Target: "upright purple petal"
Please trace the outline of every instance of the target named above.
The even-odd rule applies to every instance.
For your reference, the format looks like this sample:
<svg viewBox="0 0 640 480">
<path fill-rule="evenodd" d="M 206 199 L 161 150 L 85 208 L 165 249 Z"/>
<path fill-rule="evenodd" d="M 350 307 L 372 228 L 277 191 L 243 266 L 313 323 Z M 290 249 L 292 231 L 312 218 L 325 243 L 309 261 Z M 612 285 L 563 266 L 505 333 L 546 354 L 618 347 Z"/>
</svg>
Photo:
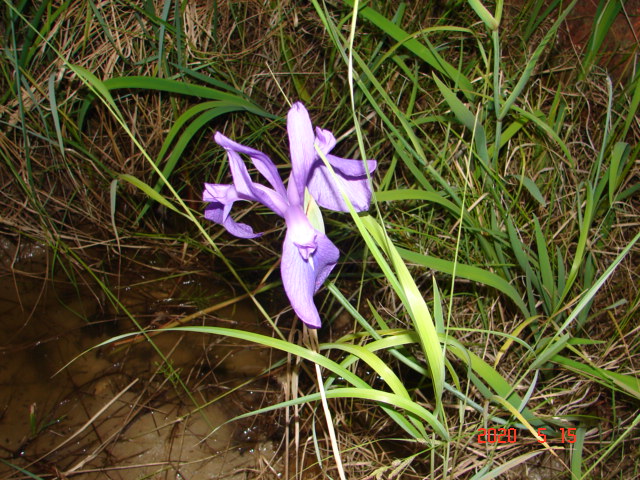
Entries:
<svg viewBox="0 0 640 480">
<path fill-rule="evenodd" d="M 313 228 L 299 207 L 294 206 L 286 213 L 287 231 L 284 242 L 281 269 L 281 274 L 284 287 L 293 309 L 303 322 L 312 328 L 318 328 L 322 325 L 318 312 L 313 300 L 313 296 L 324 282 L 334 267 L 339 257 L 339 251 L 327 237 Z"/>
<path fill-rule="evenodd" d="M 311 170 L 307 186 L 311 194 L 319 205 L 325 208 L 336 211 L 348 211 L 347 205 L 342 197 L 341 190 L 346 194 L 357 212 L 369 209 L 372 193 L 369 180 L 366 173 L 364 162 L 360 160 L 344 159 L 327 153 L 326 158 L 335 171 L 335 181 L 334 177 L 321 159 L 316 162 Z M 367 160 L 367 165 L 370 175 L 376 168 L 378 163 L 374 160 Z"/>
<path fill-rule="evenodd" d="M 288 186 L 288 196 L 291 204 L 295 204 L 302 205 L 304 198 L 304 191 L 307 181 L 310 169 L 316 157 L 316 153 L 314 145 L 315 137 L 311 121 L 308 112 L 302 103 L 296 102 L 289 111 L 287 118 L 287 126 L 290 148 L 290 152 L 292 167 L 290 179 Z"/>
<path fill-rule="evenodd" d="M 336 140 L 334 136 L 331 131 L 316 127 L 316 143 L 319 147 L 322 152 L 326 155 L 331 151 L 336 144 Z"/>
<path fill-rule="evenodd" d="M 246 224 L 235 222 L 230 215 L 231 209 L 235 201 L 242 200 L 238 195 L 233 185 L 215 184 L 209 184 L 205 183 L 205 189 L 203 193 L 203 201 L 210 202 L 205 208 L 205 218 L 219 224 L 224 226 L 227 231 L 237 237 L 244 238 L 254 238 L 260 236 L 262 233 L 254 233 L 252 227 Z"/>
</svg>

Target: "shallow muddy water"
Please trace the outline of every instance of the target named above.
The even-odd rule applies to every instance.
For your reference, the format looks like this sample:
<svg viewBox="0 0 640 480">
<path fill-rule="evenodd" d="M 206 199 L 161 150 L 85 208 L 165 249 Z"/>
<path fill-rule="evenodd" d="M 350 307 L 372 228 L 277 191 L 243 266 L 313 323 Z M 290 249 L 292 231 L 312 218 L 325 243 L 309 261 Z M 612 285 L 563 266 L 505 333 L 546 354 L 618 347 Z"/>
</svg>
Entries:
<svg viewBox="0 0 640 480">
<path fill-rule="evenodd" d="M 21 273 L 2 268 L 0 291 L 0 478 L 25 478 L 18 468 L 38 475 L 88 479 L 178 478 L 237 479 L 251 478 L 269 470 L 273 479 L 281 475 L 276 453 L 279 443 L 278 418 L 251 418 L 230 423 L 224 423 L 242 413 L 283 400 L 277 377 L 262 373 L 274 360 L 274 352 L 254 345 L 240 345 L 225 338 L 196 334 L 161 333 L 152 339 L 169 360 L 170 366 L 163 362 L 146 341 L 92 349 L 97 344 L 121 333 L 135 330 L 129 318 L 107 307 L 96 285 L 73 285 L 67 280 L 45 280 L 45 269 L 30 265 Z M 187 298 L 199 296 L 200 302 L 219 301 L 220 285 L 213 286 L 193 275 L 135 282 L 133 278 L 120 278 L 121 287 L 113 289 L 132 314 L 144 324 L 162 324 L 182 311 L 187 314 L 198 310 Z M 251 305 L 238 303 L 205 319 L 207 325 L 232 326 L 263 333 Z M 74 362 L 64 366 L 83 352 Z"/>
</svg>

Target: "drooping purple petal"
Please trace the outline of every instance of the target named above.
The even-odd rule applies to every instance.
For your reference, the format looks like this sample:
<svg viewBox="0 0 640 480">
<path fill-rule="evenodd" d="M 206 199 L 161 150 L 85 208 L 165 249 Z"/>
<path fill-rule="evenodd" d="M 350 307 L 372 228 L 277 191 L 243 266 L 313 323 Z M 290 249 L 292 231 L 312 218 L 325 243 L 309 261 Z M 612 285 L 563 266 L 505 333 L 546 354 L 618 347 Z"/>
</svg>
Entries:
<svg viewBox="0 0 640 480">
<path fill-rule="evenodd" d="M 267 180 L 276 192 L 285 198 L 286 194 L 284 185 L 278 172 L 277 168 L 266 154 L 250 147 L 235 142 L 217 131 L 213 140 L 228 151 L 231 150 L 240 154 L 244 154 L 250 157 L 255 167 Z"/>
<path fill-rule="evenodd" d="M 297 213 L 287 215 L 287 233 L 284 241 L 281 268 L 281 274 L 284 287 L 290 302 L 295 312 L 306 325 L 312 328 L 318 328 L 322 325 L 318 312 L 313 300 L 313 296 L 324 282 L 334 267 L 339 257 L 339 251 L 326 235 L 316 231 L 304 217 L 304 213 L 300 210 L 301 218 Z"/>
<path fill-rule="evenodd" d="M 344 159 L 326 153 L 326 158 L 335 171 L 335 181 L 334 177 L 321 159 L 315 163 L 310 173 L 307 185 L 311 194 L 319 205 L 325 208 L 336 211 L 348 211 L 347 205 L 342 196 L 341 191 L 346 193 L 356 212 L 368 210 L 370 204 L 372 193 L 369 181 L 366 174 L 365 165 L 361 160 Z M 378 163 L 374 160 L 366 160 L 370 175 L 376 168 Z"/>
<path fill-rule="evenodd" d="M 304 198 L 304 191 L 307 181 L 310 169 L 316 157 L 316 153 L 314 145 L 315 137 L 311 121 L 308 112 L 302 103 L 296 102 L 289 111 L 287 118 L 287 126 L 290 148 L 290 153 L 292 168 L 290 179 L 287 190 L 290 203 L 302 205 Z"/>
<path fill-rule="evenodd" d="M 254 238 L 260 236 L 262 233 L 254 233 L 252 227 L 246 224 L 235 222 L 230 214 L 231 209 L 235 201 L 242 200 L 239 196 L 233 185 L 213 184 L 209 184 L 205 183 L 205 189 L 203 193 L 203 201 L 210 202 L 205 208 L 205 218 L 221 225 L 230 233 L 240 238 Z"/>
<path fill-rule="evenodd" d="M 284 217 L 284 213 L 288 206 L 287 198 L 276 191 L 258 183 L 253 182 L 249 175 L 248 171 L 244 162 L 238 153 L 234 150 L 230 148 L 226 148 L 229 160 L 229 164 L 233 179 L 233 184 L 240 198 L 252 201 L 258 201 L 282 217 Z"/>
</svg>

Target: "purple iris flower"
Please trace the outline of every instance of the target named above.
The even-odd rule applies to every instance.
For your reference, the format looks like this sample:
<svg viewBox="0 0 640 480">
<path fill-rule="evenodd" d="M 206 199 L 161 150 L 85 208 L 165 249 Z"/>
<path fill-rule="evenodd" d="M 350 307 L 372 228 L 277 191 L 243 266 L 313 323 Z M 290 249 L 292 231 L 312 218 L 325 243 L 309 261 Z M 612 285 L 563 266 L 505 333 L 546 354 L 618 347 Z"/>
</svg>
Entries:
<svg viewBox="0 0 640 480">
<path fill-rule="evenodd" d="M 327 130 L 317 128 L 314 133 L 310 117 L 302 103 L 296 102 L 288 112 L 287 123 L 292 168 L 286 190 L 276 167 L 268 156 L 257 150 L 237 143 L 217 132 L 214 140 L 227 151 L 234 184 L 205 184 L 203 200 L 209 203 L 205 210 L 205 218 L 224 226 L 229 233 L 241 238 L 256 238 L 262 233 L 254 233 L 251 226 L 234 221 L 230 214 L 234 202 L 241 200 L 260 202 L 285 220 L 287 228 L 283 246 L 281 269 L 282 282 L 293 309 L 303 322 L 310 327 L 318 329 L 321 325 L 320 318 L 312 297 L 324 282 L 334 267 L 339 257 L 339 251 L 326 235 L 313 227 L 304 210 L 305 189 L 319 205 L 333 211 L 349 211 L 340 191 L 345 192 L 356 211 L 368 210 L 372 194 L 366 170 L 373 172 L 377 165 L 376 160 L 367 160 L 367 166 L 360 160 L 343 159 L 330 154 L 336 143 L 335 137 Z M 267 180 L 270 187 L 252 181 L 245 164 L 239 154 L 248 155 L 257 171 Z M 316 144 L 335 171 L 335 179 L 316 150 Z"/>
</svg>

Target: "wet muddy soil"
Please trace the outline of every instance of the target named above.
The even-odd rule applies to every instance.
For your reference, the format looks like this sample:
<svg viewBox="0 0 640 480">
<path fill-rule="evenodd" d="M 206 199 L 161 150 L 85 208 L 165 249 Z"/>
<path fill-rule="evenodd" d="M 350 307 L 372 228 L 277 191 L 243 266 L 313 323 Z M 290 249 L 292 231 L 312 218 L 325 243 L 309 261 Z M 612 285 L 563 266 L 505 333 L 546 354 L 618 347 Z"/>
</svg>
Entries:
<svg viewBox="0 0 640 480">
<path fill-rule="evenodd" d="M 275 452 L 279 445 L 279 418 L 257 418 L 225 423 L 237 415 L 280 401 L 281 386 L 275 376 L 263 373 L 274 360 L 272 351 L 253 345 L 241 345 L 223 338 L 194 334 L 161 333 L 152 339 L 169 362 L 164 362 L 147 342 L 92 348 L 117 334 L 135 330 L 128 318 L 112 308 L 105 311 L 100 289 L 79 279 L 74 285 L 64 277 L 52 282 L 46 268 L 30 266 L 3 269 L 0 286 L 0 479 L 23 478 L 26 472 L 46 478 L 118 479 L 169 478 L 245 479 L 268 473 L 264 478 L 277 478 L 282 468 Z M 120 278 L 121 287 L 114 289 L 129 312 L 144 323 L 163 322 L 181 308 L 190 313 L 196 309 L 187 299 L 198 297 L 202 303 L 219 301 L 221 288 L 189 275 L 135 282 L 133 278 Z M 207 325 L 233 326 L 263 333 L 251 305 L 239 303 L 206 319 Z"/>
</svg>

